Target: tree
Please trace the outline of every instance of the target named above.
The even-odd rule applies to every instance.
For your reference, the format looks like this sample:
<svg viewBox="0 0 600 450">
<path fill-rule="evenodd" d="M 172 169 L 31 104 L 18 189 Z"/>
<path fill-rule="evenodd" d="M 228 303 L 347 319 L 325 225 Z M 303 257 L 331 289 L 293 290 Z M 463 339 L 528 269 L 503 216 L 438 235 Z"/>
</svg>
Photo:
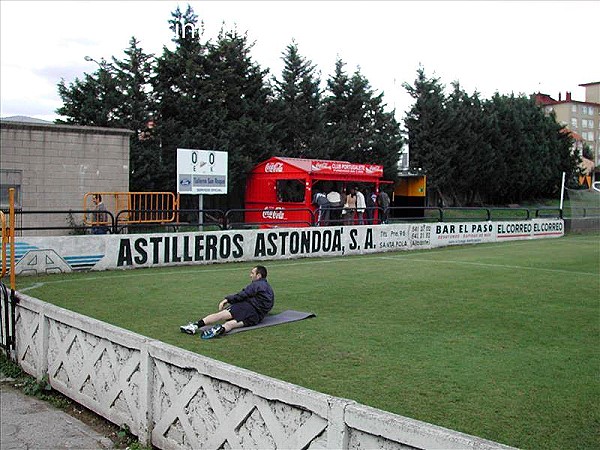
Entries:
<svg viewBox="0 0 600 450">
<path fill-rule="evenodd" d="M 136 191 L 153 190 L 153 167 L 155 167 L 157 156 L 160 149 L 157 141 L 153 135 L 155 106 L 152 101 L 151 80 L 153 68 L 154 55 L 145 53 L 139 46 L 139 42 L 133 37 L 129 41 L 130 47 L 124 51 L 126 56 L 122 61 L 113 57 L 113 63 L 114 71 L 123 100 L 117 112 L 124 126 L 134 131 L 130 143 L 130 191 Z"/>
<path fill-rule="evenodd" d="M 533 100 L 522 96 L 504 96 L 497 93 L 489 100 L 481 101 L 477 92 L 470 96 L 461 90 L 458 81 L 453 84 L 454 90 L 447 98 L 443 93 L 443 87 L 437 78 L 427 79 L 423 69 L 419 68 L 414 86 L 404 85 L 416 101 L 406 119 L 412 163 L 427 170 L 429 189 L 435 191 L 442 202 L 453 206 L 480 203 L 504 204 L 520 202 L 556 194 L 562 171 L 572 174 L 577 170 L 577 155 L 572 154 L 570 137 L 552 116 L 546 116 Z"/>
<path fill-rule="evenodd" d="M 150 77 L 151 77 L 153 56 L 144 53 L 135 37 L 131 37 L 129 48 L 124 51 L 126 57 L 122 60 L 112 57 L 112 63 L 101 60 L 98 70 L 91 75 L 85 74 L 82 80 L 77 78 L 68 87 L 63 79 L 58 85 L 59 94 L 63 101 L 63 106 L 56 113 L 66 116 L 66 120 L 58 122 L 82 125 L 126 128 L 134 131 L 130 141 L 130 190 L 153 190 L 153 174 L 150 168 L 155 167 L 158 144 L 152 140 L 150 131 L 153 106 L 151 98 Z"/>
<path fill-rule="evenodd" d="M 272 100 L 273 94 L 266 80 L 269 70 L 263 70 L 250 56 L 251 47 L 246 34 L 241 34 L 234 30 L 222 30 L 215 45 L 211 46 L 208 57 L 211 75 L 209 85 L 214 100 L 212 104 L 213 113 L 220 121 L 214 129 L 215 135 L 212 148 L 228 152 L 230 188 L 229 203 L 235 207 L 243 205 L 246 176 L 257 163 L 273 155 L 274 148 L 273 133 L 274 112 Z"/>
<path fill-rule="evenodd" d="M 177 45 L 173 51 L 163 46 L 163 53 L 156 61 L 155 74 L 152 80 L 153 92 L 156 109 L 154 135 L 159 144 L 159 151 L 152 169 L 152 177 L 156 191 L 176 191 L 175 179 L 176 175 L 176 148 L 212 149 L 203 141 L 199 141 L 198 136 L 206 137 L 202 132 L 211 126 L 198 127 L 206 124 L 212 111 L 211 106 L 212 100 L 207 88 L 207 81 L 209 74 L 207 67 L 207 56 L 209 44 L 201 41 L 202 34 L 179 32 L 183 30 L 195 30 L 199 29 L 197 17 L 189 5 L 183 14 L 178 7 L 172 12 L 169 27 L 174 34 L 172 40 Z"/>
<path fill-rule="evenodd" d="M 163 190 L 172 190 L 175 177 L 176 149 L 181 148 L 209 149 L 228 152 L 229 174 L 229 194 L 226 202 L 211 195 L 212 206 L 242 206 L 246 175 L 257 162 L 271 155 L 271 111 L 269 100 L 271 93 L 265 81 L 266 73 L 251 58 L 247 36 L 234 31 L 221 30 L 216 42 L 202 41 L 202 34 L 175 36 L 176 49 L 172 51 L 165 48 L 162 56 L 158 58 L 154 88 L 158 109 L 156 131 L 162 145 L 160 172 L 155 175 Z M 174 31 L 178 23 L 192 24 L 196 30 L 197 18 L 189 6 L 184 15 L 177 9 L 172 15 L 171 26 Z"/>
<path fill-rule="evenodd" d="M 125 102 L 119 87 L 119 83 L 114 73 L 114 67 L 103 59 L 98 63 L 98 69 L 91 74 L 84 73 L 83 79 L 75 78 L 74 82 L 67 84 L 63 78 L 58 84 L 58 92 L 64 105 L 56 110 L 57 114 L 65 116 L 65 120 L 59 119 L 57 123 L 62 123 L 106 127 L 117 127 L 123 125 L 122 119 L 119 115 L 119 108 Z"/>
<path fill-rule="evenodd" d="M 325 138 L 327 142 L 327 158 L 347 161 L 383 164 L 386 178 L 394 180 L 397 178 L 397 165 L 403 141 L 399 124 L 395 120 L 393 112 L 389 113 L 384 111 L 383 94 L 375 95 L 368 81 L 358 68 L 350 78 L 344 70 L 345 63 L 340 58 L 336 62 L 334 73 L 327 83 L 328 93 L 324 100 Z"/>
<path fill-rule="evenodd" d="M 323 143 L 323 122 L 322 118 L 320 80 L 316 73 L 316 69 L 312 62 L 303 57 L 299 53 L 297 44 L 293 41 L 286 49 L 282 57 L 284 64 L 281 80 L 274 79 L 276 99 L 275 104 L 276 112 L 274 129 L 279 149 L 280 155 L 294 157 L 308 157 L 319 158 L 325 156 L 322 149 Z"/>
<path fill-rule="evenodd" d="M 417 77 L 412 86 L 407 83 L 403 85 L 415 102 L 409 111 L 405 120 L 405 125 L 408 131 L 410 156 L 412 165 L 423 169 L 427 173 L 429 189 L 437 193 L 439 200 L 444 204 L 449 204 L 449 191 L 456 176 L 456 165 L 454 164 L 457 144 L 450 138 L 453 125 L 451 112 L 446 108 L 446 98 L 444 94 L 444 87 L 440 82 L 439 78 L 427 78 L 424 69 L 420 67 L 417 71 Z"/>
</svg>

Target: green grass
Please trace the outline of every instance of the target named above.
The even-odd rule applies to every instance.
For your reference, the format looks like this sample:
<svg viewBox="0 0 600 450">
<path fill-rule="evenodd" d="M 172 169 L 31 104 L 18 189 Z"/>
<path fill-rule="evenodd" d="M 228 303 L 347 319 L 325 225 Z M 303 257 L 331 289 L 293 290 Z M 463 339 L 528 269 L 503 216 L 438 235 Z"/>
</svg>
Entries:
<svg viewBox="0 0 600 450">
<path fill-rule="evenodd" d="M 18 290 L 41 283 L 25 293 L 52 303 L 201 354 L 318 391 L 510 445 L 532 449 L 599 448 L 600 426 L 600 236 L 587 234 L 547 240 L 525 241 L 353 257 L 265 262 L 276 294 L 275 312 L 291 309 L 315 312 L 317 318 L 206 341 L 180 333 L 178 326 L 213 311 L 225 294 L 235 292 L 249 281 L 250 263 L 60 275 L 19 278 Z"/>
</svg>

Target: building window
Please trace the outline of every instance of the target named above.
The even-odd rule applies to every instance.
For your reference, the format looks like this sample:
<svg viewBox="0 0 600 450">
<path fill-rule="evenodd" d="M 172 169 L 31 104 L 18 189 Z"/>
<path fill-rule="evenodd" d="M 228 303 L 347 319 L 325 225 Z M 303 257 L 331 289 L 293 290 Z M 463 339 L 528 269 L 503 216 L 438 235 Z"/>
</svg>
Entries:
<svg viewBox="0 0 600 450">
<path fill-rule="evenodd" d="M 571 118 L 571 128 L 573 129 L 577 129 L 577 118 Z"/>
<path fill-rule="evenodd" d="M 15 207 L 19 209 L 21 208 L 21 197 L 22 175 L 22 170 L 0 169 L 0 208 L 4 210 L 9 208 L 9 188 L 15 188 L 14 199 Z"/>
<path fill-rule="evenodd" d="M 592 131 L 588 131 L 590 132 L 583 132 L 582 135 L 583 139 L 589 141 L 593 141 L 594 139 L 594 132 Z"/>
<path fill-rule="evenodd" d="M 571 104 L 571 111 L 574 113 L 578 112 L 577 111 L 577 105 L 573 104 L 572 106 Z"/>
<path fill-rule="evenodd" d="M 594 124 L 593 120 L 583 119 L 582 120 L 582 129 L 588 128 L 593 130 Z"/>
</svg>

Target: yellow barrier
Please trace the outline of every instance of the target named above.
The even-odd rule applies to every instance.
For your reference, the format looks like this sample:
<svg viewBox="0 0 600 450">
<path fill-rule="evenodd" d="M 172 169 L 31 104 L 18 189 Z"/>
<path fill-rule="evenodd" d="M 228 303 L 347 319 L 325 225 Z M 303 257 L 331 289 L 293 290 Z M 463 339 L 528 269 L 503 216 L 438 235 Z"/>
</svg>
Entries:
<svg viewBox="0 0 600 450">
<path fill-rule="evenodd" d="M 1 210 L 0 212 L 1 236 L 1 262 L 2 266 L 1 270 L 0 279 L 4 278 L 6 274 L 7 270 L 6 261 L 6 246 L 9 237 L 6 228 L 6 220 L 5 215 Z"/>
<path fill-rule="evenodd" d="M 2 266 L 0 279 L 4 278 L 7 272 L 7 268 L 10 267 L 10 288 L 14 291 L 16 285 L 15 268 L 15 245 L 14 238 L 15 234 L 14 230 L 15 224 L 14 201 L 15 188 L 9 188 L 9 214 L 8 227 L 6 220 L 6 215 L 0 210 L 1 236 L 1 259 Z M 10 261 L 7 265 L 7 243 L 10 247 Z"/>
<path fill-rule="evenodd" d="M 83 205 L 84 215 L 83 222 L 87 225 L 111 225 L 107 220 L 102 221 L 98 220 L 96 210 L 92 200 L 96 195 L 100 195 L 108 211 L 116 215 L 121 211 L 126 211 L 114 217 L 118 225 L 133 224 L 167 223 L 178 221 L 179 195 L 169 192 L 89 192 L 84 195 Z"/>
</svg>

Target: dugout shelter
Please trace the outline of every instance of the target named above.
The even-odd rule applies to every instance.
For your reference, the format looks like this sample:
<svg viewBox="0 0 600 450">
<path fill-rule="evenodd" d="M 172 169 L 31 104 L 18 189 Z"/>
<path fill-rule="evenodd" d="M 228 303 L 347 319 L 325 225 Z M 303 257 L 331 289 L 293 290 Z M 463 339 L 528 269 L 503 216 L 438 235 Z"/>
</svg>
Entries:
<svg viewBox="0 0 600 450">
<path fill-rule="evenodd" d="M 383 165 L 355 163 L 344 161 L 324 160 L 278 157 L 273 157 L 256 165 L 248 175 L 245 196 L 245 223 L 259 224 L 264 227 L 280 227 L 289 226 L 293 227 L 310 226 L 314 224 L 314 213 L 316 206 L 312 204 L 314 193 L 318 190 L 326 194 L 332 190 L 343 192 L 354 186 L 378 193 L 383 180 Z"/>
</svg>

